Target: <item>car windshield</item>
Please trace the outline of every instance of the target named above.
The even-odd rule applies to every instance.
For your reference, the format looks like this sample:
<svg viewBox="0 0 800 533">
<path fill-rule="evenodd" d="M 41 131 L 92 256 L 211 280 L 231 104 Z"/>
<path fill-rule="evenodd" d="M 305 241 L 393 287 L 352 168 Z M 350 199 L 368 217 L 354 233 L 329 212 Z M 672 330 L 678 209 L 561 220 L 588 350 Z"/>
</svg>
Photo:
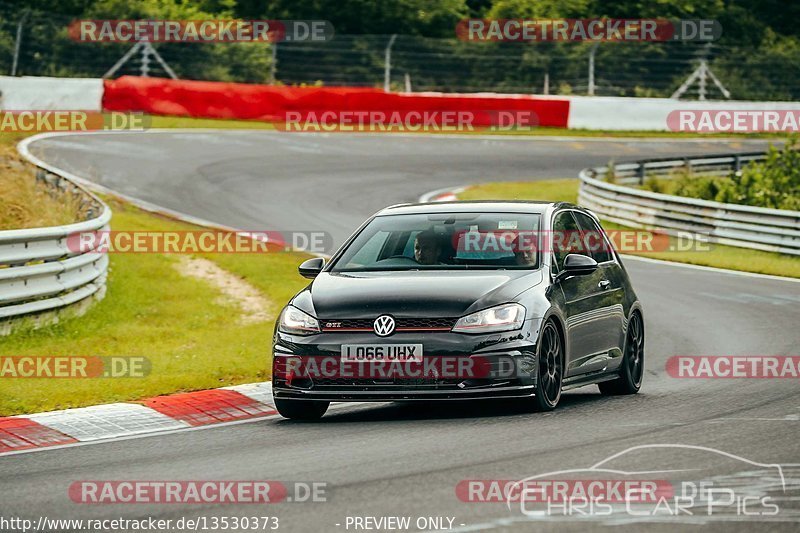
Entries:
<svg viewBox="0 0 800 533">
<path fill-rule="evenodd" d="M 512 269 L 539 269 L 539 215 L 526 213 L 460 213 L 436 213 L 377 216 L 358 234 L 332 266 L 332 272 L 380 271 L 385 270 Z"/>
</svg>

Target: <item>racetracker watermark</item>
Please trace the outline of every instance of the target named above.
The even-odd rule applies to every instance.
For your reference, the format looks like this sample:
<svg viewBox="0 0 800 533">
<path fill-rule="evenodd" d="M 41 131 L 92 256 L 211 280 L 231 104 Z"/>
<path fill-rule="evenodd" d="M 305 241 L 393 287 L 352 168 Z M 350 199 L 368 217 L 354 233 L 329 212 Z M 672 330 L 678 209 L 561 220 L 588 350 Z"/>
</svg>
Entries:
<svg viewBox="0 0 800 533">
<path fill-rule="evenodd" d="M 74 233 L 67 236 L 66 241 L 67 249 L 73 253 L 95 252 L 100 253 L 150 253 L 173 254 L 218 253 L 243 253 L 247 254 L 302 250 L 314 253 L 327 253 L 332 247 L 333 240 L 330 234 L 319 231 L 305 232 L 200 230 L 190 231 L 94 231 Z"/>
<path fill-rule="evenodd" d="M 514 229 L 480 230 L 476 228 L 468 231 L 460 231 L 453 234 L 450 242 L 458 255 L 497 253 L 535 253 L 538 249 L 545 253 L 577 253 L 588 255 L 599 253 L 610 253 L 615 250 L 627 254 L 659 252 L 711 251 L 711 245 L 704 236 L 688 232 L 675 232 L 671 235 L 664 232 L 645 230 L 607 230 L 604 234 L 596 230 L 520 230 Z"/>
<path fill-rule="evenodd" d="M 0 132 L 42 132 L 65 131 L 69 132 L 122 130 L 143 131 L 150 128 L 151 117 L 142 113 L 134 112 L 102 112 L 59 110 L 46 111 L 42 110 L 16 110 L 12 111 L 0 111 Z"/>
<path fill-rule="evenodd" d="M 329 132 L 359 132 L 382 133 L 464 131 L 476 131 L 476 113 L 464 111 L 378 111 L 326 111 L 322 112 L 310 111 L 287 111 L 280 121 L 276 123 L 276 129 L 285 132 L 310 133 Z"/>
<path fill-rule="evenodd" d="M 151 364 L 149 358 L 140 356 L 0 356 L 0 378 L 54 378 L 58 379 L 125 378 L 143 378 L 150 374 Z"/>
<path fill-rule="evenodd" d="M 331 23 L 325 20 L 180 20 L 141 19 L 137 20 L 74 20 L 68 27 L 68 35 L 75 41 L 84 43 L 107 42 L 120 42 L 124 43 L 147 42 L 193 43 L 302 42 L 306 41 L 319 42 L 330 40 L 334 34 L 334 29 Z"/>
<path fill-rule="evenodd" d="M 666 365 L 666 372 L 673 378 L 730 379 L 754 378 L 761 379 L 800 379 L 800 356 L 771 356 L 767 355 L 743 356 L 721 355 L 723 356 L 673 356 L 668 359 Z"/>
<path fill-rule="evenodd" d="M 694 41 L 709 42 L 719 39 L 722 34 L 722 26 L 718 21 L 689 19 L 684 20 L 591 18 L 593 19 L 466 19 L 459 22 L 455 29 L 457 38 L 468 41 L 538 42 L 613 41 L 651 42 L 680 41 Z"/>
<path fill-rule="evenodd" d="M 87 480 L 73 482 L 68 489 L 68 496 L 74 503 L 83 504 L 257 504 L 325 502 L 327 498 L 325 482 L 286 482 L 270 480 L 248 480 L 242 481 L 220 480 L 157 481 L 127 480 L 99 481 Z"/>
<path fill-rule="evenodd" d="M 611 479 L 534 479 L 523 481 L 491 479 L 485 480 L 461 480 L 456 487 L 456 495 L 460 501 L 468 503 L 541 502 L 563 503 L 572 501 L 621 502 L 654 502 L 663 497 L 670 497 L 675 493 L 671 483 L 665 480 Z"/>
<path fill-rule="evenodd" d="M 358 379 L 400 381 L 435 380 L 507 379 L 530 375 L 534 356 L 477 356 L 463 357 L 423 355 L 421 345 L 343 345 L 341 356 L 288 356 L 276 355 L 273 364 L 273 379 L 291 384 L 307 380 L 340 380 Z M 347 329 L 328 327 L 324 331 L 347 331 Z"/>
<path fill-rule="evenodd" d="M 667 115 L 667 127 L 673 132 L 722 133 L 775 132 L 800 132 L 800 108 L 793 110 L 744 110 L 740 109 L 692 110 L 674 110 Z"/>
<path fill-rule="evenodd" d="M 275 126 L 278 131 L 294 133 L 330 133 L 335 132 L 356 133 L 360 132 L 379 133 L 406 133 L 475 132 L 531 132 L 542 126 L 538 112 L 529 109 L 535 103 L 521 98 L 517 103 L 521 109 L 502 110 L 476 109 L 469 111 L 458 111 L 414 109 L 415 97 L 409 96 L 409 102 L 402 101 L 404 96 L 399 95 L 398 107 L 409 107 L 392 111 L 344 110 L 312 111 L 287 111 L 278 117 Z"/>
</svg>

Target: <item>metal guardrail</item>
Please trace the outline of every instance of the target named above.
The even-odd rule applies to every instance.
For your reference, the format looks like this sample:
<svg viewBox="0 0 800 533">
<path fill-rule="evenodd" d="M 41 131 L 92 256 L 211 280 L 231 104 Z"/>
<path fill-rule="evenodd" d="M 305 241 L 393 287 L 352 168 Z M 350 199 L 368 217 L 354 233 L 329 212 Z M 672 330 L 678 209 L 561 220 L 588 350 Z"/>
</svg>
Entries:
<svg viewBox="0 0 800 533">
<path fill-rule="evenodd" d="M 105 203 L 69 178 L 42 167 L 37 161 L 33 160 L 37 167 L 37 178 L 61 193 L 76 195 L 79 200 L 79 207 L 84 221 L 62 226 L 28 229 L 0 231 L 0 325 L 9 318 L 34 315 L 63 308 L 83 301 L 90 297 L 101 298 L 105 293 L 108 264 L 108 255 L 91 250 L 79 251 L 68 245 L 68 235 L 84 232 L 108 230 L 112 212 Z"/>
<path fill-rule="evenodd" d="M 800 211 L 781 210 L 726 203 L 662 194 L 625 186 L 632 184 L 642 184 L 647 176 L 670 177 L 677 171 L 684 169 L 695 175 L 722 176 L 739 171 L 747 162 L 764 160 L 765 153 L 748 153 L 744 154 L 711 155 L 694 158 L 668 159 L 655 159 L 613 166 L 614 184 L 605 181 L 609 171 L 608 167 L 585 168 L 580 174 L 579 204 L 590 209 L 604 219 L 627 226 L 662 230 L 671 235 L 693 233 L 710 242 L 714 243 L 795 255 L 800 255 Z"/>
</svg>

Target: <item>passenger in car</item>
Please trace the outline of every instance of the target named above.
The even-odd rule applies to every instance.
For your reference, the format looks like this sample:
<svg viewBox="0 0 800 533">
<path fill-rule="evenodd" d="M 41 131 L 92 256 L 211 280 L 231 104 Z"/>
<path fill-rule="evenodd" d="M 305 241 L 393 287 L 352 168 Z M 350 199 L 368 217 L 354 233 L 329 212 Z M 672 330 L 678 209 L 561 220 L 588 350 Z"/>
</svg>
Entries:
<svg viewBox="0 0 800 533">
<path fill-rule="evenodd" d="M 428 229 L 416 235 L 414 247 L 414 256 L 416 261 L 422 265 L 433 265 L 440 264 L 439 260 L 442 249 L 440 239 L 432 229 Z"/>
</svg>

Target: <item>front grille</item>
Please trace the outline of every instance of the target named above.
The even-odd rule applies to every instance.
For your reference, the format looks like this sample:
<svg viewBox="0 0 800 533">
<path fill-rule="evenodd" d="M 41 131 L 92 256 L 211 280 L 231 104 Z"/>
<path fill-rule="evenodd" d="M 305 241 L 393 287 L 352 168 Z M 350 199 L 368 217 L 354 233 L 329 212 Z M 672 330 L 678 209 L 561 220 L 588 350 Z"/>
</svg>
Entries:
<svg viewBox="0 0 800 533">
<path fill-rule="evenodd" d="M 402 329 L 451 329 L 455 325 L 456 319 L 444 318 L 396 318 L 397 328 Z"/>
<path fill-rule="evenodd" d="M 395 318 L 396 326 L 396 331 L 450 331 L 458 319 L 450 318 L 399 318 Z M 344 319 L 340 320 L 322 320 L 322 330 L 326 332 L 347 331 L 372 331 L 374 319 Z"/>
</svg>

